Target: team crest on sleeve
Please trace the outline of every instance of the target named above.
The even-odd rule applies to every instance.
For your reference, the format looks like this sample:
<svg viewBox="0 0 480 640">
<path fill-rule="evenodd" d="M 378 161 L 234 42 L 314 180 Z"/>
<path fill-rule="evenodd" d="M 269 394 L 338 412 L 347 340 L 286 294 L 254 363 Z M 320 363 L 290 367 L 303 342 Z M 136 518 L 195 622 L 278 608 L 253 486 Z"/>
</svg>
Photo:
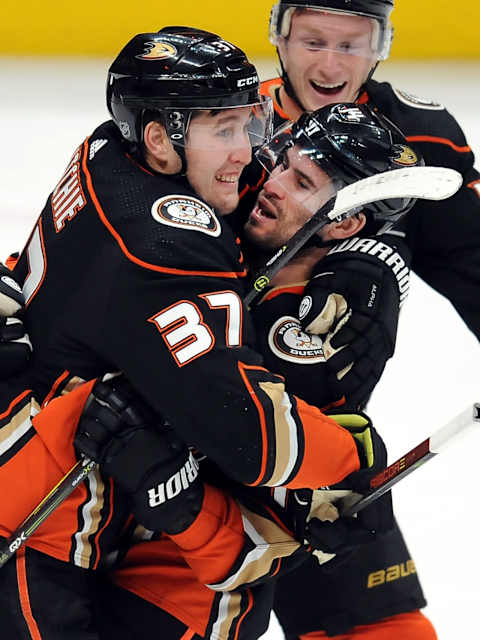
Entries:
<svg viewBox="0 0 480 640">
<path fill-rule="evenodd" d="M 212 209 L 208 207 L 205 203 L 194 197 L 177 195 L 169 195 L 156 200 L 152 206 L 152 215 L 155 220 L 163 224 L 181 229 L 198 231 L 216 237 L 220 236 L 221 230 L 221 226 Z"/>
<path fill-rule="evenodd" d="M 423 98 L 417 96 L 395 88 L 392 88 L 397 98 L 403 103 L 411 107 L 419 109 L 436 110 L 444 110 L 444 106 L 441 104 L 432 100 Z"/>
<path fill-rule="evenodd" d="M 292 316 L 284 316 L 277 320 L 272 326 L 268 335 L 268 341 L 271 351 L 278 357 L 287 361 L 299 364 L 315 364 L 326 361 L 322 347 L 323 343 L 319 336 L 308 334 L 302 331 L 298 319 Z"/>
</svg>

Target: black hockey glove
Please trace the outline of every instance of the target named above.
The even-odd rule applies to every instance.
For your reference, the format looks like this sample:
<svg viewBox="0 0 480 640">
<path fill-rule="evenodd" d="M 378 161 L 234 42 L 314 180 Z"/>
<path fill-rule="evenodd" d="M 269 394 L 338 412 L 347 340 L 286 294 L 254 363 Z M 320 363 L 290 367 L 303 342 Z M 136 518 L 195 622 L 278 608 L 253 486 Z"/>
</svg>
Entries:
<svg viewBox="0 0 480 640">
<path fill-rule="evenodd" d="M 122 375 L 105 381 L 99 381 L 94 386 L 78 425 L 75 441 L 75 446 L 79 452 L 99 463 L 103 472 L 112 477 L 116 482 L 131 498 L 133 512 L 139 523 L 150 530 L 175 534 L 184 531 L 195 519 L 202 507 L 204 490 L 198 474 L 198 465 L 184 443 L 178 438 L 170 425 L 160 420 L 140 398 Z"/>
<path fill-rule="evenodd" d="M 373 541 L 374 535 L 388 532 L 394 527 L 391 493 L 387 492 L 353 517 L 339 517 L 342 508 L 355 502 L 369 489 L 371 479 L 387 466 L 387 453 L 383 441 L 364 414 L 339 414 L 330 416 L 351 432 L 356 442 L 362 466 L 360 470 L 351 474 L 336 485 L 314 491 L 304 490 L 297 492 L 295 498 L 298 505 L 303 503 L 305 522 L 303 536 L 317 551 L 317 558 L 321 564 L 330 560 L 338 553 L 344 556 L 359 546 Z M 297 506 L 297 524 L 301 526 L 300 508 Z"/>
<path fill-rule="evenodd" d="M 25 369 L 30 358 L 32 348 L 28 335 L 20 318 L 13 316 L 22 310 L 24 301 L 21 287 L 13 277 L 12 272 L 7 267 L 0 263 L 0 379 L 7 379 Z"/>
<path fill-rule="evenodd" d="M 387 236 L 388 245 L 382 235 L 377 238 L 354 238 L 334 248 L 315 268 L 315 275 L 306 287 L 299 312 L 302 329 L 311 334 L 325 335 L 323 348 L 327 363 L 329 388 L 333 399 L 338 400 L 345 396 L 347 406 L 354 411 L 363 408 L 380 377 L 387 361 L 393 354 L 395 346 L 399 308 L 408 290 L 410 256 L 405 246 L 395 238 L 395 247 L 391 241 L 394 236 Z"/>
</svg>

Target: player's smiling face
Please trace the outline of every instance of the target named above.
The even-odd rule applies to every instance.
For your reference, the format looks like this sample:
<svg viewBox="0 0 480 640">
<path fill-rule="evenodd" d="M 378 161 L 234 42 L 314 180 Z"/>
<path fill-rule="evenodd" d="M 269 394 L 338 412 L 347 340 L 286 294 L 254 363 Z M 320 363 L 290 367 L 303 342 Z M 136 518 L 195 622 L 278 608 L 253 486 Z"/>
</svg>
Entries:
<svg viewBox="0 0 480 640">
<path fill-rule="evenodd" d="M 351 102 L 357 98 L 361 86 L 365 81 L 370 70 L 376 62 L 376 55 L 372 50 L 373 31 L 376 23 L 373 19 L 352 15 L 328 13 L 316 10 L 296 11 L 292 18 L 290 33 L 288 38 L 280 38 L 278 46 L 281 59 L 298 99 L 306 110 L 311 111 L 335 102 Z"/>
<path fill-rule="evenodd" d="M 250 215 L 245 227 L 246 236 L 257 246 L 266 250 L 275 249 L 279 247 L 294 235 L 328 199 L 334 195 L 334 187 L 330 178 L 318 165 L 301 153 L 301 149 L 293 146 L 284 156 L 283 164 L 276 167 L 260 193 L 255 206 Z"/>
<path fill-rule="evenodd" d="M 222 216 L 231 213 L 237 206 L 239 201 L 238 184 L 240 176 L 245 166 L 251 162 L 252 151 L 248 133 L 248 126 L 252 112 L 251 107 L 237 107 L 237 108 L 214 111 L 203 111 L 194 117 L 189 125 L 186 148 L 187 176 L 190 184 L 199 196 Z"/>
</svg>

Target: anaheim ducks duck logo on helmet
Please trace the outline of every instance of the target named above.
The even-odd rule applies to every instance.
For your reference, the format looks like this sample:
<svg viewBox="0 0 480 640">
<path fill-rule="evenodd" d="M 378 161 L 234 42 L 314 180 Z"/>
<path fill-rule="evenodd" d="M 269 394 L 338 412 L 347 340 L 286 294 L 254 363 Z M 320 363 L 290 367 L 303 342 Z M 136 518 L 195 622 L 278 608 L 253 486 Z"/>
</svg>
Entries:
<svg viewBox="0 0 480 640">
<path fill-rule="evenodd" d="M 419 160 L 417 154 L 407 145 L 398 144 L 393 147 L 396 154 L 391 158 L 395 163 L 404 166 L 410 166 L 417 165 Z"/>
<path fill-rule="evenodd" d="M 144 53 L 136 56 L 135 57 L 139 59 L 150 60 L 156 60 L 174 57 L 177 55 L 177 49 L 172 45 L 168 43 L 161 41 L 150 41 L 145 43 L 146 49 Z"/>
</svg>

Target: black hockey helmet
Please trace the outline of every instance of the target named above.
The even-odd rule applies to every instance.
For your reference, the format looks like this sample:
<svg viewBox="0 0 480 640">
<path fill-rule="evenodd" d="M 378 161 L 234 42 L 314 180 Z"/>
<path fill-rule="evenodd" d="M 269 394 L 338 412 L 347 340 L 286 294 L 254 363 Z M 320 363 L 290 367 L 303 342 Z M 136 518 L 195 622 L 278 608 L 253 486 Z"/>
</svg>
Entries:
<svg viewBox="0 0 480 640">
<path fill-rule="evenodd" d="M 335 13 L 354 15 L 370 18 L 376 21 L 378 28 L 372 48 L 377 54 L 377 60 L 384 60 L 389 56 L 393 35 L 393 31 L 390 21 L 390 15 L 393 9 L 393 0 L 297 0 L 289 1 L 279 0 L 271 9 L 269 30 L 271 43 L 277 46 L 279 37 L 288 37 L 290 30 L 292 16 L 297 9 L 309 9 Z"/>
<path fill-rule="evenodd" d="M 154 33 L 144 33 L 134 36 L 121 51 L 109 69 L 107 83 L 107 106 L 112 117 L 126 140 L 132 143 L 142 142 L 144 128 L 148 121 L 158 117 L 165 126 L 172 142 L 178 146 L 183 146 L 191 114 L 195 109 L 219 109 L 250 105 L 255 105 L 255 126 L 252 134 L 258 137 L 253 146 L 263 143 L 273 120 L 268 121 L 269 106 L 259 94 L 259 78 L 255 68 L 240 49 L 212 33 L 189 27 L 171 26 Z"/>
<path fill-rule="evenodd" d="M 286 123 L 280 130 L 276 131 L 271 141 L 262 147 L 257 154 L 257 158 L 269 172 L 282 162 L 289 149 L 297 147 L 302 158 L 307 157 L 318 165 L 331 178 L 336 190 L 356 181 L 382 172 L 423 165 L 423 159 L 411 149 L 402 133 L 394 124 L 367 105 L 358 105 L 354 103 L 341 103 L 324 107 L 314 112 L 303 114 L 296 123 Z M 412 208 L 416 200 L 412 198 L 395 198 L 364 205 L 361 210 L 366 214 L 370 233 L 380 233 L 388 229 Z"/>
</svg>

